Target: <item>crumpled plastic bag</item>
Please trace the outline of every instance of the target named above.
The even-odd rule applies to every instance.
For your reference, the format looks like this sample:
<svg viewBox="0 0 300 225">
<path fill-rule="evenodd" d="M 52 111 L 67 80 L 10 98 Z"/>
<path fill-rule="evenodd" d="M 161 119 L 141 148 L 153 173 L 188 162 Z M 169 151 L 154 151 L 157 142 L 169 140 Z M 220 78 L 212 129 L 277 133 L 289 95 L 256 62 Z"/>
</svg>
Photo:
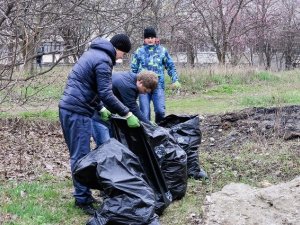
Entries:
<svg viewBox="0 0 300 225">
<path fill-rule="evenodd" d="M 155 208 L 155 212 L 159 215 L 161 215 L 165 208 L 168 207 L 172 200 L 172 195 L 168 188 L 155 153 L 148 142 L 143 125 L 143 123 L 141 127 L 133 128 L 129 128 L 125 119 L 117 117 L 112 117 L 111 119 L 112 129 L 116 139 L 126 146 L 134 153 L 138 156 L 142 166 L 145 172 L 146 180 L 153 189 L 156 196 Z"/>
<path fill-rule="evenodd" d="M 144 171 L 137 156 L 121 143 L 114 139 L 110 140 L 97 148 L 78 161 L 73 174 L 75 179 L 84 185 L 91 188 L 100 190 L 104 192 L 105 196 L 103 203 L 92 218 L 88 221 L 88 225 L 128 224 L 137 225 L 159 225 L 158 217 L 155 213 L 155 195 L 152 188 L 147 184 Z"/>
<path fill-rule="evenodd" d="M 187 156 L 185 152 L 176 142 L 173 136 L 169 134 L 169 131 L 165 128 L 158 126 L 152 126 L 147 124 L 143 124 L 144 130 L 148 140 L 151 147 L 155 152 L 161 167 L 162 172 L 164 176 L 167 186 L 171 193 L 174 201 L 180 199 L 185 195 L 187 188 Z"/>
<path fill-rule="evenodd" d="M 187 165 L 188 177 L 199 179 L 199 175 L 201 170 L 199 159 L 199 154 L 198 149 L 201 143 L 202 134 L 199 126 L 200 124 L 200 120 L 198 115 L 180 115 L 180 116 L 172 114 L 165 117 L 158 125 L 167 128 L 172 136 L 176 139 L 177 142 L 186 153 L 187 155 Z"/>
</svg>

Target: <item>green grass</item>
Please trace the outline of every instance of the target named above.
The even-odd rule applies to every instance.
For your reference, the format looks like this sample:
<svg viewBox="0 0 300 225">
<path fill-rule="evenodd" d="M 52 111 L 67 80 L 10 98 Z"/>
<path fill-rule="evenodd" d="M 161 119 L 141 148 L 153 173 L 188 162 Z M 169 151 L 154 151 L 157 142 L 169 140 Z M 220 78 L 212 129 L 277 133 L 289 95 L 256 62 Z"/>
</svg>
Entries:
<svg viewBox="0 0 300 225">
<path fill-rule="evenodd" d="M 172 90 L 170 85 L 171 81 L 169 76 L 165 75 L 166 97 L 167 114 L 174 113 L 196 113 L 200 114 L 209 113 L 223 113 L 228 111 L 237 110 L 247 107 L 259 107 L 280 106 L 290 104 L 300 104 L 300 70 L 295 70 L 278 72 L 262 71 L 251 68 L 243 67 L 210 67 L 212 68 L 190 69 L 179 69 L 178 72 L 182 85 L 182 89 L 180 93 Z M 41 103 L 41 106 L 36 108 L 30 107 L 26 110 L 19 110 L 13 111 L 13 115 L 25 118 L 40 118 L 53 120 L 58 118 L 56 112 L 51 112 L 47 104 L 49 101 L 58 102 L 64 87 L 68 70 L 58 70 L 50 75 L 46 74 L 34 81 L 31 81 L 16 88 L 15 94 L 20 98 L 27 98 L 28 102 Z M 1 113 L 0 117 L 5 117 L 9 114 Z M 8 104 L 5 108 L 11 107 Z"/>
<path fill-rule="evenodd" d="M 237 71 L 241 73 L 229 71 L 231 73 L 216 73 L 198 70 L 198 73 L 192 70 L 180 74 L 183 78 L 183 89 L 179 94 L 171 90 L 167 90 L 167 96 L 166 104 L 167 114 L 176 113 L 192 113 L 201 114 L 222 113 L 234 110 L 238 110 L 248 107 L 262 107 L 279 106 L 295 104 L 300 104 L 300 74 L 299 70 L 274 73 L 263 71 Z M 187 81 L 192 78 L 194 81 Z"/>
<path fill-rule="evenodd" d="M 0 112 L 0 118 L 6 118 L 10 117 L 10 113 L 6 112 Z"/>
<path fill-rule="evenodd" d="M 73 207 L 73 198 L 71 197 L 72 183 L 71 181 L 60 181 L 51 176 L 45 175 L 44 178 L 37 181 L 29 182 L 16 182 L 12 181 L 1 185 L 0 190 L 1 209 L 0 214 L 4 217 L 12 218 L 7 222 L 1 224 L 5 225 L 25 225 L 30 224 L 30 225 L 53 224 L 73 224 L 71 223 L 83 224 L 87 218 L 81 211 Z"/>
<path fill-rule="evenodd" d="M 230 110 L 232 110 L 236 108 L 236 106 L 232 105 L 230 99 L 223 95 L 217 96 L 210 96 L 205 95 L 201 96 L 194 96 L 187 98 L 173 98 L 166 101 L 166 104 L 167 114 L 204 114 L 208 113 L 208 114 L 224 112 Z"/>
<path fill-rule="evenodd" d="M 201 206 L 207 194 L 220 190 L 227 184 L 234 182 L 240 182 L 259 187 L 262 181 L 266 181 L 272 184 L 290 180 L 300 173 L 300 160 L 297 156 L 297 150 L 292 150 L 279 141 L 273 145 L 278 143 L 279 149 L 264 145 L 259 145 L 260 141 L 254 142 L 247 142 L 229 151 L 200 152 L 201 165 L 205 168 L 211 178 L 211 182 L 207 184 L 191 179 L 188 182 L 188 189 L 185 197 L 181 200 L 173 202 L 159 219 L 162 225 L 171 225 L 194 224 L 190 221 L 193 214 L 193 218 L 200 218 L 203 213 Z M 60 180 L 53 176 L 46 174 L 37 180 L 30 182 L 17 182 L 13 181 L 1 183 L 0 190 L 0 215 L 4 218 L 10 218 L 10 220 L 1 224 L 6 225 L 19 225 L 62 224 L 66 225 L 70 224 L 77 225 L 84 224 L 89 217 L 85 215 L 79 210 L 74 207 L 74 201 L 72 195 L 72 184 L 70 180 Z"/>
<path fill-rule="evenodd" d="M 173 113 L 178 114 L 217 114 L 242 109 L 248 107 L 260 107 L 279 106 L 291 104 L 300 104 L 300 70 L 282 72 L 258 71 L 251 68 L 227 68 L 223 67 L 194 70 L 187 69 L 179 71 L 181 77 L 182 91 L 178 94 L 169 88 L 170 80 L 166 75 L 167 98 L 166 102 L 167 114 Z M 184 198 L 171 204 L 160 219 L 162 225 L 171 225 L 194 224 L 190 219 L 191 215 L 200 219 L 202 214 L 202 206 L 205 196 L 209 193 L 220 190 L 227 184 L 231 182 L 241 182 L 260 187 L 260 182 L 265 181 L 276 183 L 289 180 L 300 174 L 300 161 L 298 153 L 290 149 L 282 143 L 273 143 L 269 146 L 262 139 L 254 143 L 245 143 L 229 151 L 201 152 L 200 158 L 203 166 L 211 177 L 211 182 L 206 185 L 199 181 L 189 180 L 188 185 L 188 192 Z M 55 177 L 46 175 L 37 180 L 25 182 L 8 181 L 0 183 L 0 222 L 5 218 L 4 225 L 47 224 L 71 224 L 75 225 L 84 224 L 88 218 L 79 210 L 73 207 L 72 185 L 70 180 L 59 180 Z M 33 100 L 41 103 L 43 107 L 32 107 L 28 110 L 17 110 L 9 113 L 1 109 L 0 117 L 18 116 L 27 119 L 44 119 L 58 121 L 57 109 L 48 109 L 44 99 L 58 101 L 65 84 L 65 77 L 57 81 L 39 90 L 39 83 L 28 85 L 27 94 L 31 95 L 38 91 Z M 17 93 L 24 93 L 25 85 Z"/>
<path fill-rule="evenodd" d="M 162 225 L 173 225 L 194 224 L 189 221 L 190 214 L 200 217 L 203 213 L 202 209 L 203 208 L 199 207 L 199 202 L 203 202 L 207 192 L 210 192 L 210 185 L 205 185 L 200 181 L 190 179 L 188 183 L 187 193 L 181 200 L 173 202 L 165 211 L 163 215 L 159 218 Z"/>
<path fill-rule="evenodd" d="M 24 111 L 16 112 L 18 113 L 11 111 L 13 112 L 0 112 L 0 118 L 4 118 L 2 119 L 9 118 L 13 118 L 17 117 L 19 118 L 32 120 L 39 119 L 51 121 L 57 121 L 58 119 L 58 110 L 47 109 L 43 110 L 37 109 L 39 110 Z"/>
<path fill-rule="evenodd" d="M 225 152 L 221 151 L 211 153 L 207 152 L 201 153 L 201 160 L 208 173 L 212 175 L 212 188 L 213 192 L 222 189 L 227 184 L 231 182 L 241 182 L 255 186 L 259 186 L 260 182 L 267 180 L 271 183 L 276 183 L 290 180 L 297 176 L 300 172 L 300 159 L 297 155 L 297 151 L 289 149 L 289 145 L 285 146 L 279 139 L 275 144 L 281 147 L 279 149 L 267 145 L 262 147 L 259 140 L 256 142 L 247 142 L 240 146 L 236 146 L 233 150 Z"/>
<path fill-rule="evenodd" d="M 43 86 L 41 87 L 38 83 L 37 85 L 31 86 L 27 86 L 20 89 L 19 90 L 19 94 L 25 98 L 33 98 L 36 100 L 41 100 L 39 101 L 45 100 L 43 101 L 50 99 L 59 100 L 63 92 L 63 86 L 59 86 L 55 84 L 51 84 Z"/>
<path fill-rule="evenodd" d="M 276 92 L 278 93 L 270 93 L 266 95 L 259 94 L 255 94 L 247 96 L 245 96 L 240 99 L 240 103 L 242 106 L 251 107 L 262 107 L 278 105 L 296 104 L 300 104 L 300 89 L 296 90 L 293 90 L 282 93 Z"/>
<path fill-rule="evenodd" d="M 266 71 L 261 71 L 255 74 L 256 78 L 260 81 L 264 81 L 273 82 L 281 80 L 279 79 L 280 78 L 270 72 Z"/>
<path fill-rule="evenodd" d="M 46 119 L 51 121 L 55 121 L 58 120 L 58 111 L 56 110 L 42 110 L 44 111 L 30 112 L 32 111 L 26 112 L 20 112 L 19 115 L 21 118 L 28 119 L 37 119 L 35 118 L 42 119 Z"/>
<path fill-rule="evenodd" d="M 222 84 L 224 85 L 220 85 L 210 89 L 205 93 L 208 94 L 213 95 L 222 94 L 232 94 L 237 92 L 238 90 L 239 92 L 238 86 L 226 84 Z"/>
</svg>

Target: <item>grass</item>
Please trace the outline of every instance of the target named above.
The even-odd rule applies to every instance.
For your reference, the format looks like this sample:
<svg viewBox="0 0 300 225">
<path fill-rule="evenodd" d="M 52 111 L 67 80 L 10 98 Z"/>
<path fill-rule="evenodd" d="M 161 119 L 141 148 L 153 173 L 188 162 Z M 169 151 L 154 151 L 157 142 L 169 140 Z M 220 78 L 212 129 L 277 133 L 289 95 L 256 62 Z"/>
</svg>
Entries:
<svg viewBox="0 0 300 225">
<path fill-rule="evenodd" d="M 256 107 L 279 106 L 291 104 L 300 104 L 300 70 L 282 72 L 258 71 L 252 68 L 243 68 L 214 67 L 199 70 L 183 69 L 179 71 L 181 77 L 182 89 L 180 93 L 175 92 L 169 88 L 170 79 L 166 75 L 167 97 L 166 104 L 167 114 L 173 113 L 178 114 L 215 114 L 242 109 L 248 107 Z M 211 182 L 207 184 L 193 180 L 188 181 L 188 190 L 184 198 L 171 204 L 160 218 L 161 224 L 166 225 L 196 224 L 195 219 L 200 218 L 203 212 L 201 207 L 207 194 L 220 190 L 227 184 L 233 182 L 241 182 L 259 187 L 264 180 L 273 184 L 290 180 L 300 174 L 300 164 L 299 153 L 280 142 L 269 145 L 264 141 L 248 142 L 229 151 L 201 152 L 200 157 L 203 166 L 211 177 Z M 37 180 L 20 182 L 14 181 L 0 182 L 0 224 L 7 225 L 71 224 L 75 225 L 84 224 L 88 218 L 79 210 L 73 207 L 72 186 L 70 179 L 60 180 L 56 177 L 45 174 Z M 29 84 L 17 88 L 16 93 L 24 96 L 24 90 L 27 90 L 28 95 L 34 95 L 32 102 L 36 104 L 41 103 L 42 107 L 27 106 L 27 110 L 5 110 L 9 105 L 1 105 L 0 118 L 15 116 L 27 119 L 44 119 L 57 121 L 58 117 L 57 110 L 50 107 L 46 104 L 51 100 L 57 102 L 64 86 L 66 75 L 62 76 L 60 70 L 58 76 L 48 76 Z M 40 88 L 42 83 L 47 85 Z"/>
<path fill-rule="evenodd" d="M 210 191 L 210 186 L 208 185 L 202 185 L 202 182 L 196 180 L 190 179 L 188 183 L 187 193 L 186 194 L 182 200 L 173 202 L 165 211 L 163 215 L 160 218 L 160 220 L 161 224 L 166 225 L 174 225 L 191 224 L 193 223 L 189 223 L 190 216 L 193 215 L 200 217 L 203 213 L 202 209 L 199 206 L 199 202 L 203 202 L 204 199 L 208 191 L 209 193 Z"/>
<path fill-rule="evenodd" d="M 240 104 L 243 106 L 248 106 L 246 107 L 255 106 L 269 106 L 278 105 L 295 104 L 299 104 L 300 102 L 300 89 L 296 90 L 287 91 L 282 93 L 278 92 L 277 93 L 273 92 L 266 95 L 257 95 L 245 96 L 241 99 Z"/>
<path fill-rule="evenodd" d="M 222 113 L 234 110 L 238 110 L 248 107 L 261 107 L 280 106 L 300 103 L 300 75 L 299 70 L 273 73 L 264 71 L 257 71 L 250 69 L 242 71 L 238 69 L 234 71 L 228 69 L 222 72 L 218 69 L 213 69 L 201 71 L 197 70 L 192 70 L 182 71 L 181 74 L 183 85 L 183 89 L 180 94 L 171 90 L 167 90 L 167 100 L 166 102 L 167 114 L 174 113 L 182 113 L 187 112 L 201 114 Z M 171 80 L 166 76 L 166 84 Z"/>
<path fill-rule="evenodd" d="M 19 116 L 22 118 L 27 119 L 44 119 L 52 121 L 57 121 L 58 119 L 58 111 L 56 110 L 42 110 L 44 111 L 30 112 L 32 111 L 26 112 L 20 112 Z"/>
<path fill-rule="evenodd" d="M 165 75 L 166 91 L 166 102 L 167 114 L 174 113 L 221 113 L 234 110 L 238 110 L 247 107 L 252 107 L 257 106 L 266 107 L 279 105 L 296 104 L 300 104 L 300 74 L 299 70 L 275 72 L 257 70 L 250 67 L 208 67 L 210 68 L 192 69 L 179 69 L 178 72 L 182 85 L 182 89 L 179 93 L 171 89 L 169 76 Z M 8 114 L 25 118 L 32 118 L 36 117 L 54 120 L 58 116 L 51 107 L 55 104 L 56 108 L 64 87 L 66 78 L 70 68 L 63 69 L 59 68 L 50 74 L 45 74 L 37 79 L 32 80 L 15 87 L 12 98 L 18 100 L 26 100 L 28 106 L 25 110 L 11 103 L 12 102 L 0 105 L 0 116 L 7 116 L 5 109 L 13 107 Z M 39 107 L 34 106 L 39 105 Z"/>
<path fill-rule="evenodd" d="M 207 184 L 191 179 L 188 182 L 188 190 L 185 197 L 182 200 L 173 202 L 160 218 L 161 225 L 173 225 L 192 224 L 191 220 L 202 217 L 203 212 L 201 206 L 207 194 L 220 190 L 227 184 L 234 182 L 241 182 L 259 187 L 261 183 L 266 181 L 269 183 L 274 184 L 292 179 L 300 173 L 300 161 L 296 151 L 290 149 L 278 140 L 278 143 L 272 144 L 278 144 L 279 148 L 272 148 L 267 145 L 262 145 L 258 142 L 248 142 L 229 151 L 205 152 L 200 152 L 200 157 L 202 165 L 207 171 L 211 178 L 211 182 Z M 73 207 L 74 201 L 72 197 L 72 182 L 68 179 L 64 180 L 60 180 L 54 176 L 46 174 L 37 180 L 30 182 L 18 182 L 14 181 L 2 182 L 0 188 L 0 201 L 1 207 L 0 212 L 1 218 L 10 218 L 2 225 L 18 225 L 29 224 L 33 225 L 48 224 L 70 224 L 77 225 L 84 224 L 89 217 L 85 215 L 79 210 Z"/>
<path fill-rule="evenodd" d="M 224 152 L 220 151 L 212 153 L 204 152 L 201 158 L 208 173 L 212 175 L 212 186 L 213 192 L 221 189 L 227 184 L 233 182 L 240 182 L 255 186 L 259 186 L 262 181 L 267 180 L 272 184 L 292 179 L 300 173 L 300 160 L 297 156 L 297 152 L 291 150 L 286 146 L 281 143 L 276 143 L 282 148 L 278 149 L 267 145 L 263 148 L 261 144 L 253 143 L 246 143 L 243 145 L 236 148 L 230 152 Z"/>
<path fill-rule="evenodd" d="M 41 100 L 39 101 L 44 100 L 44 101 L 50 99 L 59 100 L 63 92 L 63 86 L 55 84 L 49 84 L 42 86 L 38 85 L 40 84 L 36 84 L 34 85 L 23 87 L 20 89 L 19 90 L 19 95 L 24 97 L 25 98 L 31 98 L 29 97 L 35 98 L 36 101 Z"/>
<path fill-rule="evenodd" d="M 72 185 L 71 181 L 58 181 L 55 177 L 45 174 L 40 180 L 29 182 L 18 182 L 12 181 L 1 185 L 0 192 L 1 207 L 0 214 L 2 218 L 12 218 L 8 221 L 0 224 L 15 225 L 25 225 L 30 224 L 30 225 L 53 224 L 83 224 L 88 218 L 79 210 L 73 207 L 73 200 L 71 197 L 71 189 Z"/>
</svg>

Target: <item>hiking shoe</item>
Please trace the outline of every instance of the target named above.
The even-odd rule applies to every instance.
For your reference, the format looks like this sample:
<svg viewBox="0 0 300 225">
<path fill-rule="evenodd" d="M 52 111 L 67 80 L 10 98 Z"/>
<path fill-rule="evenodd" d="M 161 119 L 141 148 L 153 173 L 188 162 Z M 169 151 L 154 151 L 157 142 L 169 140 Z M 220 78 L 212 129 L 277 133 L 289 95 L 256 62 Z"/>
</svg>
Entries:
<svg viewBox="0 0 300 225">
<path fill-rule="evenodd" d="M 75 206 L 81 209 L 82 209 L 83 212 L 89 215 L 95 215 L 93 214 L 97 211 L 96 210 L 92 204 L 93 203 L 80 203 L 75 200 Z"/>
<path fill-rule="evenodd" d="M 197 180 L 209 180 L 209 178 L 206 172 L 202 169 L 201 169 L 199 173 L 194 175 L 193 178 Z"/>
<path fill-rule="evenodd" d="M 206 171 L 202 170 L 201 170 L 198 175 L 201 179 L 209 179 L 208 175 L 207 175 Z"/>
</svg>

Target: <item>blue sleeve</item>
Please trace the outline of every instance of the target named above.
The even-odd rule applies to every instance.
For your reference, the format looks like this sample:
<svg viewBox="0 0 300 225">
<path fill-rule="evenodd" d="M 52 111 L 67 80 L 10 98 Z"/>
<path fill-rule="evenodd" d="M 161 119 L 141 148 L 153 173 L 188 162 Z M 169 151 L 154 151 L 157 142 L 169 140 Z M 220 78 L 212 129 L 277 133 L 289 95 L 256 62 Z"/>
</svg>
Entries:
<svg viewBox="0 0 300 225">
<path fill-rule="evenodd" d="M 173 83 L 179 80 L 179 78 L 176 70 L 175 65 L 172 59 L 167 50 L 165 50 L 164 59 L 163 58 L 164 65 L 167 71 L 169 76 L 171 77 L 172 83 Z"/>
<path fill-rule="evenodd" d="M 137 73 L 139 72 L 139 68 L 140 64 L 138 54 L 138 50 L 135 52 L 134 53 L 131 60 L 131 70 L 133 73 Z"/>
<path fill-rule="evenodd" d="M 113 91 L 115 94 L 129 109 L 138 119 L 146 123 L 150 123 L 150 122 L 143 114 L 140 110 L 140 109 L 137 103 L 138 93 L 137 87 L 136 84 L 136 74 L 129 73 L 125 72 L 125 73 L 120 72 L 118 73 L 114 73 L 113 78 L 112 76 L 113 87 Z"/>
<path fill-rule="evenodd" d="M 146 123 L 150 124 L 150 122 L 144 115 L 140 110 L 140 109 L 137 103 L 137 94 L 136 90 L 135 90 L 131 88 L 129 90 L 128 87 L 126 91 L 120 91 L 122 100 L 121 100 L 129 109 L 138 119 Z"/>
<path fill-rule="evenodd" d="M 121 102 L 117 99 L 117 97 L 113 94 L 112 87 L 112 79 L 111 81 L 112 68 L 110 67 L 108 62 L 101 62 L 103 63 L 97 65 L 95 70 L 97 83 L 98 95 L 100 99 L 103 103 L 109 110 L 117 113 L 121 116 L 125 116 L 129 111 L 129 109 Z"/>
</svg>

